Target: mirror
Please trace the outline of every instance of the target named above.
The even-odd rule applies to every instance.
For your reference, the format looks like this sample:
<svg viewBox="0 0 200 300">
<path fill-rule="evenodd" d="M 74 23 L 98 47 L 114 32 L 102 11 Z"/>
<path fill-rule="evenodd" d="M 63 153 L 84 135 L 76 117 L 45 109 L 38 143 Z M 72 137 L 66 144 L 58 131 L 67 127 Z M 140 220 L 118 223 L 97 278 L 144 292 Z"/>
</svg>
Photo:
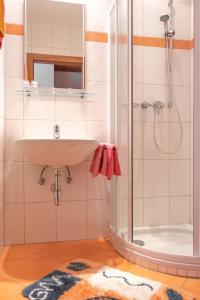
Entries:
<svg viewBox="0 0 200 300">
<path fill-rule="evenodd" d="M 25 17 L 26 21 L 25 28 L 25 80 L 36 81 L 40 87 L 51 88 L 61 88 L 84 89 L 84 5 L 68 3 L 66 1 L 50 0 L 26 0 L 25 11 Z"/>
</svg>

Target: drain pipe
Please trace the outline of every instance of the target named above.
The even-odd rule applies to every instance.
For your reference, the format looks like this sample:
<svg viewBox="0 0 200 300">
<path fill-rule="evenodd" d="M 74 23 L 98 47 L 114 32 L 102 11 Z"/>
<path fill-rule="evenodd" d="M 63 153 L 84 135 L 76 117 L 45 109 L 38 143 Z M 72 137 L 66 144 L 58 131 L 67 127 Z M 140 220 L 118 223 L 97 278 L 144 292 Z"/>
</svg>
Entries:
<svg viewBox="0 0 200 300">
<path fill-rule="evenodd" d="M 61 195 L 61 191 L 60 180 L 61 170 L 59 169 L 55 169 L 54 172 L 55 179 L 55 183 L 53 184 L 52 185 L 51 189 L 54 194 L 54 203 L 57 207 L 58 206 L 60 205 Z"/>
</svg>

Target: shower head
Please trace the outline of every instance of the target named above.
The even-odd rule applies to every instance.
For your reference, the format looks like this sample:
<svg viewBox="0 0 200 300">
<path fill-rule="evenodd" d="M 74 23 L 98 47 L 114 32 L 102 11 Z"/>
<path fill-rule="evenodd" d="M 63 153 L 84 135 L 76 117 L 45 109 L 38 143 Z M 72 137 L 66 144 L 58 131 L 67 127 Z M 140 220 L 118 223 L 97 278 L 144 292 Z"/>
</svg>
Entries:
<svg viewBox="0 0 200 300">
<path fill-rule="evenodd" d="M 169 15 L 163 15 L 160 17 L 160 21 L 164 23 L 167 23 L 169 19 Z"/>
</svg>

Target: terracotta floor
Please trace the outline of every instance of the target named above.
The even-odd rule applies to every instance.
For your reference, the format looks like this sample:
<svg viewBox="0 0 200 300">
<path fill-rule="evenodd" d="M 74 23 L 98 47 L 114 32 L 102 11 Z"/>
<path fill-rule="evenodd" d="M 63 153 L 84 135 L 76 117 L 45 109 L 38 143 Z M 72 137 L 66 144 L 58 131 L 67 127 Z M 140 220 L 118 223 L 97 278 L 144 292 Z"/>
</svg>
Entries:
<svg viewBox="0 0 200 300">
<path fill-rule="evenodd" d="M 182 277 L 170 276 L 145 269 L 131 263 L 124 259 L 114 251 L 109 241 L 105 240 L 100 240 L 96 241 L 66 242 L 61 243 L 39 244 L 13 246 L 5 247 L 0 256 L 0 300 L 15 300 L 24 299 L 21 295 L 22 289 L 31 283 L 45 275 L 64 263 L 76 258 L 85 258 L 101 262 L 112 267 L 115 267 L 125 271 L 129 271 L 141 276 L 160 281 L 175 288 L 181 288 L 189 291 L 195 295 L 197 300 L 200 300 L 200 279 L 187 279 Z"/>
</svg>

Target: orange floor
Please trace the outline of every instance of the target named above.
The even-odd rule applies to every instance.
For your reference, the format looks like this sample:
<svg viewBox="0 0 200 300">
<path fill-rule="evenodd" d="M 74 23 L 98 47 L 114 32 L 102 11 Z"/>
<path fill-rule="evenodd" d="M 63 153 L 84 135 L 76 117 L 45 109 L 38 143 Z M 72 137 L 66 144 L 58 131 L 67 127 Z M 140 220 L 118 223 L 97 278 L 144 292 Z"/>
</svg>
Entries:
<svg viewBox="0 0 200 300">
<path fill-rule="evenodd" d="M 31 283 L 45 275 L 64 263 L 76 258 L 85 258 L 97 261 L 110 266 L 118 268 L 124 271 L 128 271 L 141 276 L 147 277 L 151 279 L 158 280 L 174 288 L 181 288 L 191 292 L 195 295 L 197 300 L 200 300 L 200 279 L 189 279 L 181 277 L 171 276 L 159 273 L 142 268 L 129 262 L 116 253 L 108 240 L 99 240 L 97 241 L 65 242 L 61 243 L 39 244 L 13 246 L 5 247 L 0 256 L 0 300 L 15 300 L 24 299 L 21 295 L 22 289 Z"/>
</svg>

